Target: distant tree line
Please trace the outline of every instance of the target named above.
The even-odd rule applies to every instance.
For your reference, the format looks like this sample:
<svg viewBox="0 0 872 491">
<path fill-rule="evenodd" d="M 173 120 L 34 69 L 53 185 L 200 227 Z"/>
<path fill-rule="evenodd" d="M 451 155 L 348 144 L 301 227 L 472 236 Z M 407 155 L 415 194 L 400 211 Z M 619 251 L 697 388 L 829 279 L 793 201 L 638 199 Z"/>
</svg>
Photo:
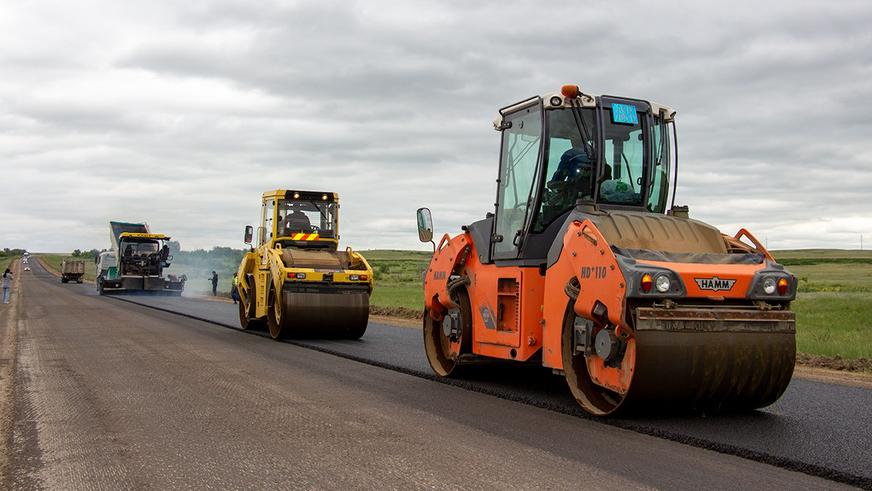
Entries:
<svg viewBox="0 0 872 491">
<path fill-rule="evenodd" d="M 80 249 L 76 249 L 71 253 L 72 257 L 87 259 L 95 259 L 101 251 L 97 249 L 93 249 L 85 251 L 81 251 Z"/>
<path fill-rule="evenodd" d="M 25 249 L 21 249 L 15 248 L 12 249 L 8 248 L 4 248 L 0 254 L 0 255 L 5 256 L 18 256 L 22 255 L 26 252 Z"/>
</svg>

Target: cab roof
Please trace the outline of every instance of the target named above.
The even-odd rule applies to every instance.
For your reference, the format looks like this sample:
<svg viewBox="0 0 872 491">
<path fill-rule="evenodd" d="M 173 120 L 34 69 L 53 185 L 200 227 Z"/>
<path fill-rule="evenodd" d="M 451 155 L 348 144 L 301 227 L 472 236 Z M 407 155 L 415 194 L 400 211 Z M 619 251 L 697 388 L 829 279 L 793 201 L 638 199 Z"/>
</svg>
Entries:
<svg viewBox="0 0 872 491">
<path fill-rule="evenodd" d="M 164 240 L 168 240 L 172 238 L 163 234 L 146 233 L 126 232 L 122 232 L 119 236 L 119 238 L 132 238 L 141 239 Z"/>
<path fill-rule="evenodd" d="M 338 201 L 339 197 L 338 193 L 323 191 L 312 191 L 289 189 L 275 189 L 277 190 L 265 191 L 262 196 L 264 201 L 272 199 L 311 199 L 327 201 Z"/>
<path fill-rule="evenodd" d="M 559 91 L 546 93 L 539 96 L 534 96 L 510 105 L 499 110 L 501 116 L 529 106 L 537 103 L 541 99 L 545 109 L 567 107 L 569 106 L 568 102 L 573 99 L 578 100 L 581 107 L 596 107 L 596 99 L 603 95 L 592 94 L 584 92 L 580 86 L 574 85 L 564 85 Z M 645 100 L 651 107 L 652 114 L 657 115 L 664 115 L 667 122 L 673 121 L 676 113 L 674 109 L 670 107 L 650 100 Z M 609 96 L 620 98 L 620 96 Z"/>
</svg>

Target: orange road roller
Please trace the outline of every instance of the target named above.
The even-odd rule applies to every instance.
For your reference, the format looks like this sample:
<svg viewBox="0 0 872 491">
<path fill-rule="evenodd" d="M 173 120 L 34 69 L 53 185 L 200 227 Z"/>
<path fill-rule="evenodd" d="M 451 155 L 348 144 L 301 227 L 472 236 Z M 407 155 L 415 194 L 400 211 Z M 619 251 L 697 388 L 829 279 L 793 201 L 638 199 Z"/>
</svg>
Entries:
<svg viewBox="0 0 872 491">
<path fill-rule="evenodd" d="M 431 210 L 422 207 L 417 214 L 419 238 L 434 245 L 434 252 L 425 275 L 423 332 L 426 355 L 435 374 L 455 377 L 463 364 L 486 358 L 540 364 L 564 376 L 576 401 L 591 415 L 668 410 L 748 410 L 770 405 L 780 397 L 791 380 L 795 361 L 795 315 L 790 309 L 798 282 L 749 231 L 743 229 L 731 236 L 688 216 L 688 207 L 674 205 L 678 163 L 675 110 L 661 104 L 633 98 L 591 95 L 569 84 L 556 93 L 532 97 L 500 109 L 494 127 L 502 136 L 495 211 L 452 238 L 447 234 L 434 244 Z"/>
</svg>

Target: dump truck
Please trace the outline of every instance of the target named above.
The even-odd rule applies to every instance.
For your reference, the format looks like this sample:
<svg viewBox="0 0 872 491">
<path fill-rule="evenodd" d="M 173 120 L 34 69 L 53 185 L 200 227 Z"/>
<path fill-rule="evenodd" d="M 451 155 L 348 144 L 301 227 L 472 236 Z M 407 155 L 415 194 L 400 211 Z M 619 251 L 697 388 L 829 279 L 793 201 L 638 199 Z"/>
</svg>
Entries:
<svg viewBox="0 0 872 491">
<path fill-rule="evenodd" d="M 167 242 L 172 238 L 166 235 L 151 232 L 147 224 L 143 223 L 120 222 L 110 221 L 110 234 L 111 250 L 100 253 L 95 259 L 96 265 L 96 285 L 100 295 L 118 293 L 145 293 L 181 296 L 186 280 L 184 275 L 178 276 L 171 274 L 164 275 L 164 270 L 170 266 L 172 260 Z"/>
<path fill-rule="evenodd" d="M 368 324 L 370 295 L 373 288 L 373 272 L 365 258 L 350 248 L 339 250 L 339 198 L 336 193 L 293 190 L 274 190 L 263 193 L 260 225 L 257 230 L 257 245 L 252 247 L 254 228 L 250 225 L 245 227 L 244 240 L 250 250 L 242 259 L 237 274 L 237 284 L 240 326 L 244 329 L 268 328 L 272 338 L 301 337 L 357 339 L 364 335 Z"/>
<path fill-rule="evenodd" d="M 61 276 L 60 281 L 63 283 L 74 282 L 82 284 L 85 270 L 85 261 L 71 258 L 66 258 L 62 261 L 61 270 Z"/>
<path fill-rule="evenodd" d="M 429 364 L 438 376 L 460 376 L 464 365 L 486 358 L 545 366 L 564 377 L 574 398 L 586 412 L 599 417 L 624 412 L 747 410 L 767 406 L 779 398 L 791 380 L 795 361 L 795 315 L 790 309 L 798 282 L 747 229 L 730 236 L 690 216 L 687 207 L 674 205 L 678 171 L 676 112 L 668 106 L 639 99 L 587 94 L 575 85 L 564 86 L 560 92 L 535 96 L 500 109 L 494 126 L 502 134 L 495 210 L 452 237 L 446 234 L 435 245 L 431 210 L 422 207 L 417 214 L 419 238 L 435 247 L 424 280 L 423 344 Z"/>
</svg>

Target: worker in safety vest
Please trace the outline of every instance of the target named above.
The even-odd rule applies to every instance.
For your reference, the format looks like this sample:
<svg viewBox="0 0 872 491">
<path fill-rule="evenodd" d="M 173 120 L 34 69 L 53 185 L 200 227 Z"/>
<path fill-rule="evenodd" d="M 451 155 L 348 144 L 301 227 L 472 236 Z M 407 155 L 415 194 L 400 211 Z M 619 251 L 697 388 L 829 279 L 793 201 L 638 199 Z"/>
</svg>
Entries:
<svg viewBox="0 0 872 491">
<path fill-rule="evenodd" d="M 238 291 L 238 273 L 233 273 L 232 284 L 231 297 L 233 301 L 235 305 L 240 299 Z"/>
</svg>

